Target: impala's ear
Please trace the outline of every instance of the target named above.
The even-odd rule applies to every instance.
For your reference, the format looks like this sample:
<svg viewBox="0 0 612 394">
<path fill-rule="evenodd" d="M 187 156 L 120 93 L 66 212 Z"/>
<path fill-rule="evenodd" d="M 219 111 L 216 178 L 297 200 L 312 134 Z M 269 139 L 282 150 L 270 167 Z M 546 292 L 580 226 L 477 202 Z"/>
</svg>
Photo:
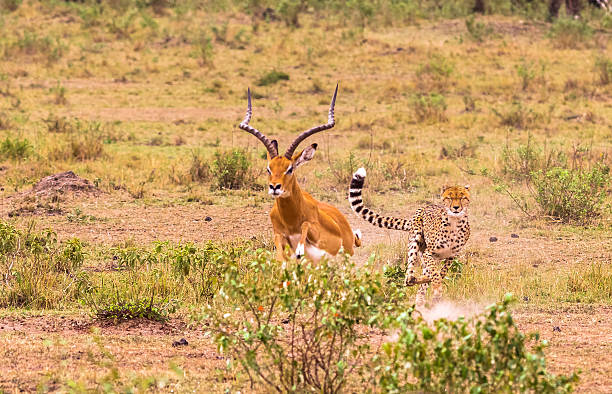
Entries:
<svg viewBox="0 0 612 394">
<path fill-rule="evenodd" d="M 271 140 L 270 142 L 274 147 L 276 152 L 278 152 L 278 144 L 277 140 Z M 271 159 L 269 151 L 267 152 L 267 156 L 268 162 Z"/>
<path fill-rule="evenodd" d="M 303 151 L 296 155 L 292 158 L 293 162 L 293 166 L 296 168 L 301 165 L 308 161 L 309 161 L 313 158 L 316 151 L 318 145 L 315 143 L 308 147 L 303 150 Z"/>
</svg>

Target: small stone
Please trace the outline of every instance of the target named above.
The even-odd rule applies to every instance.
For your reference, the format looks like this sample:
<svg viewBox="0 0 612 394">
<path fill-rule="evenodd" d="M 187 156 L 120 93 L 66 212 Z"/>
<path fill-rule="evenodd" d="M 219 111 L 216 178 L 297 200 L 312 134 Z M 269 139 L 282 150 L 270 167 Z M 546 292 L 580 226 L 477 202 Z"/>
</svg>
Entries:
<svg viewBox="0 0 612 394">
<path fill-rule="evenodd" d="M 489 238 L 489 241 L 491 242 L 495 242 L 499 239 L 497 237 L 493 237 L 493 236 Z"/>
<path fill-rule="evenodd" d="M 529 301 L 529 297 L 528 296 L 524 296 L 523 299 L 524 302 L 528 302 Z"/>
<path fill-rule="evenodd" d="M 184 338 L 179 339 L 181 340 L 175 341 L 172 344 L 173 347 L 184 346 L 188 345 L 188 341 Z"/>
<path fill-rule="evenodd" d="M 208 216 L 203 219 L 207 222 L 212 221 L 212 217 Z"/>
<path fill-rule="evenodd" d="M 561 332 L 561 328 L 558 326 L 554 326 L 553 328 L 553 332 Z"/>
<path fill-rule="evenodd" d="M 512 233 L 511 236 L 511 238 L 519 238 L 519 235 L 514 233 Z"/>
</svg>

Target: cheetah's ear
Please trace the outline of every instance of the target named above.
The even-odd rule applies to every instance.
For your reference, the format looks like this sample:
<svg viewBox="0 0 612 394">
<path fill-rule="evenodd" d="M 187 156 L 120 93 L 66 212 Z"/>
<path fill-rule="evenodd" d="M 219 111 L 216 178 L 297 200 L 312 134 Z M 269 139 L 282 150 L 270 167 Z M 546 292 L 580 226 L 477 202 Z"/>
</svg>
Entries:
<svg viewBox="0 0 612 394">
<path fill-rule="evenodd" d="M 464 186 L 466 190 L 469 190 L 470 186 L 471 185 L 466 185 Z"/>
<path fill-rule="evenodd" d="M 451 186 L 449 186 L 445 184 L 441 187 L 440 192 L 440 193 L 438 194 L 443 195 L 443 193 Z"/>
</svg>

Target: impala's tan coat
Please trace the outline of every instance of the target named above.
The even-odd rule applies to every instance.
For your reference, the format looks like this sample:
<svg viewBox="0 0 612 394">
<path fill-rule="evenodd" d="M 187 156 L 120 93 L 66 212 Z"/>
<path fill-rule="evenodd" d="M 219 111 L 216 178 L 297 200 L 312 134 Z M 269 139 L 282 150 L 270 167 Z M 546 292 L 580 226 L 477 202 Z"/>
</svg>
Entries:
<svg viewBox="0 0 612 394">
<path fill-rule="evenodd" d="M 248 124 L 252 114 L 250 91 L 248 93 L 248 107 L 246 117 L 239 127 L 257 137 L 268 149 L 268 193 L 276 199 L 270 214 L 274 235 L 274 241 L 278 260 L 285 260 L 292 256 L 287 256 L 286 249 L 290 250 L 293 257 L 300 258 L 305 256 L 310 260 L 316 262 L 326 255 L 335 255 L 340 251 L 353 255 L 353 245 L 361 246 L 360 232 L 353 232 L 347 220 L 341 212 L 333 206 L 316 200 L 308 193 L 301 190 L 294 174 L 295 169 L 313 158 L 318 144 L 313 144 L 294 156 L 293 154 L 299 143 L 312 134 L 331 128 L 335 125 L 334 108 L 338 88 L 337 86 L 330 106 L 328 123 L 310 129 L 300 134 L 290 146 L 284 156 L 279 156 L 277 142 L 268 138 Z"/>
</svg>

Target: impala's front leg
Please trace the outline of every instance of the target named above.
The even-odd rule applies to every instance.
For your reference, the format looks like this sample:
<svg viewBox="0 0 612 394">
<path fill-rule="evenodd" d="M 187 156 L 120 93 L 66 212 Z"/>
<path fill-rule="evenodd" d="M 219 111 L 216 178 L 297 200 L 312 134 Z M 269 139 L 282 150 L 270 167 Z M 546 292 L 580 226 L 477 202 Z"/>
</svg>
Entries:
<svg viewBox="0 0 612 394">
<path fill-rule="evenodd" d="M 296 259 L 301 259 L 305 254 L 305 245 L 307 240 L 308 230 L 309 232 L 311 226 L 309 222 L 304 222 L 301 226 L 301 236 L 295 251 Z"/>
<path fill-rule="evenodd" d="M 276 259 L 279 261 L 287 261 L 288 259 L 287 254 L 286 256 L 285 250 L 286 246 L 289 246 L 289 242 L 287 240 L 285 236 L 279 233 L 275 233 L 274 237 L 274 241 L 276 249 Z"/>
</svg>

